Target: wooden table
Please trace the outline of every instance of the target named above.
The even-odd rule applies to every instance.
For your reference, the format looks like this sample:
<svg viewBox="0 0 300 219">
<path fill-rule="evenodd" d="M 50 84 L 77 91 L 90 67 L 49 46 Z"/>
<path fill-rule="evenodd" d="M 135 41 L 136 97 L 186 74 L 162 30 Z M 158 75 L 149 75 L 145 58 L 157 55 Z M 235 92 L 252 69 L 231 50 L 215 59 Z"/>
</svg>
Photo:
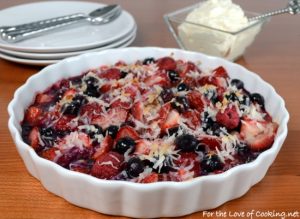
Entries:
<svg viewBox="0 0 300 219">
<path fill-rule="evenodd" d="M 214 215 L 210 217 L 204 212 L 199 212 L 185 217 L 188 218 L 216 218 L 216 213 L 230 213 L 239 212 L 256 212 L 258 217 L 262 218 L 259 212 L 296 212 L 300 218 L 300 94 L 300 17 L 285 15 L 272 18 L 271 22 L 267 24 L 252 46 L 241 59 L 236 62 L 257 73 L 264 79 L 273 85 L 281 96 L 285 99 L 291 118 L 289 124 L 289 131 L 288 136 L 277 158 L 262 181 L 253 187 L 247 194 L 240 198 L 226 203 L 214 210 L 210 211 Z M 111 218 L 108 216 L 75 206 L 45 190 L 41 184 L 28 173 L 15 148 L 7 127 L 8 116 L 6 109 L 8 104 L 11 99 L 16 88 L 23 84 L 28 77 L 39 71 L 41 67 L 22 65 L 0 59 L 0 122 L 0 218 Z M 101 0 L 107 3 L 118 3 L 135 16 L 138 26 L 137 37 L 132 46 L 147 46 L 178 47 L 163 22 L 162 15 L 175 9 L 195 3 L 197 0 L 166 0 L 162 1 L 156 0 L 148 1 L 118 0 Z M 244 1 L 239 0 L 239 4 L 248 11 L 265 11 L 271 8 L 275 9 L 285 6 L 286 2 L 278 0 Z M 9 1 L 0 1 L 0 8 L 30 2 L 25 0 L 11 0 Z"/>
</svg>

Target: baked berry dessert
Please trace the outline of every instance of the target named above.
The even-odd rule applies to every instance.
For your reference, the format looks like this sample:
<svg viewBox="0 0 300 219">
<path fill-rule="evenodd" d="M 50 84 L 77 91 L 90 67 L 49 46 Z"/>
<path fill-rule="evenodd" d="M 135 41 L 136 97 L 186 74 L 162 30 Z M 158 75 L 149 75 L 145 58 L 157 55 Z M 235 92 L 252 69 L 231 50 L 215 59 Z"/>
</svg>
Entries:
<svg viewBox="0 0 300 219">
<path fill-rule="evenodd" d="M 141 183 L 149 183 L 161 181 L 184 181 L 207 175 L 221 173 L 235 166 L 253 161 L 262 152 L 272 146 L 278 126 L 264 108 L 264 99 L 259 93 L 251 93 L 246 90 L 242 81 L 230 78 L 226 70 L 221 66 L 213 70 L 205 71 L 200 69 L 198 64 L 183 60 L 176 60 L 171 57 L 164 57 L 157 59 L 149 58 L 129 64 L 121 61 L 111 66 L 101 66 L 78 76 L 59 81 L 43 92 L 37 94 L 33 104 L 26 110 L 24 119 L 22 123 L 22 139 L 35 150 L 39 156 L 54 162 L 68 169 L 88 174 L 101 179 L 130 181 Z"/>
</svg>

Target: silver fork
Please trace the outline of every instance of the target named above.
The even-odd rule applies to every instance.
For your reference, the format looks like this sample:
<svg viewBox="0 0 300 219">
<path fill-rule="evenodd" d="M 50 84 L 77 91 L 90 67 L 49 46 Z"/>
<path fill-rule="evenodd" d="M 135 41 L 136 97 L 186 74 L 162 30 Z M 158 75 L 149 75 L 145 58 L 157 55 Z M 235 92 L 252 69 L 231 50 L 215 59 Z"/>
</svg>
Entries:
<svg viewBox="0 0 300 219">
<path fill-rule="evenodd" d="M 300 13 L 300 0 L 290 0 L 286 8 L 277 10 L 275 11 L 270 12 L 260 15 L 250 18 L 249 17 L 249 21 L 253 21 L 268 17 L 270 17 L 276 15 L 287 13 L 295 15 Z"/>
<path fill-rule="evenodd" d="M 122 10 L 119 5 L 111 5 L 100 8 L 93 11 L 86 15 L 81 13 L 54 18 L 44 20 L 25 24 L 14 26 L 6 27 L 0 27 L 0 37 L 5 41 L 12 43 L 18 42 L 27 39 L 41 35 L 52 31 L 64 29 L 64 28 L 73 26 L 78 23 L 88 22 L 89 23 L 95 25 L 105 24 L 114 20 L 121 14 Z"/>
</svg>

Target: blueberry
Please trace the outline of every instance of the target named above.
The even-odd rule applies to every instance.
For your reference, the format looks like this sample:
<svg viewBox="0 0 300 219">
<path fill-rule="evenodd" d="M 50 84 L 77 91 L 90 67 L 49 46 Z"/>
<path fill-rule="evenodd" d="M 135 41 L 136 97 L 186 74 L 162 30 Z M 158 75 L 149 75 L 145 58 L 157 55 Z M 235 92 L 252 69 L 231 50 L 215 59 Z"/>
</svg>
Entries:
<svg viewBox="0 0 300 219">
<path fill-rule="evenodd" d="M 212 103 L 215 104 L 219 101 L 218 95 L 216 91 L 217 90 L 212 90 L 211 89 L 207 90 L 204 94 L 204 96 L 210 100 L 211 100 Z"/>
<path fill-rule="evenodd" d="M 184 152 L 188 152 L 195 151 L 200 142 L 192 135 L 188 134 L 184 134 L 179 136 L 178 136 L 175 141 L 175 146 L 176 144 L 177 149 L 179 149 Z"/>
<path fill-rule="evenodd" d="M 210 118 L 208 118 L 206 123 L 203 123 L 202 126 L 203 130 L 208 134 L 213 135 L 220 136 L 220 135 L 222 132 L 221 128 L 225 128 L 218 123 L 214 121 Z"/>
<path fill-rule="evenodd" d="M 189 89 L 189 87 L 184 83 L 180 83 L 177 87 L 177 89 L 179 92 L 182 91 L 188 91 Z"/>
<path fill-rule="evenodd" d="M 65 115 L 70 115 L 77 116 L 79 112 L 81 106 L 86 103 L 87 100 L 83 96 L 79 95 L 76 95 L 72 100 L 72 102 L 64 104 L 62 108 L 62 113 Z"/>
<path fill-rule="evenodd" d="M 204 115 L 202 121 L 202 127 L 205 132 L 209 134 L 212 134 L 218 136 L 220 135 L 222 131 L 221 128 L 224 126 L 222 126 L 218 123 L 213 120 L 208 113 L 209 112 L 204 112 Z"/>
<path fill-rule="evenodd" d="M 94 77 L 88 77 L 83 81 L 85 82 L 87 86 L 96 86 L 97 82 L 98 84 L 98 79 L 97 79 Z"/>
<path fill-rule="evenodd" d="M 208 131 L 206 130 L 211 129 L 212 125 L 213 127 L 214 122 L 208 113 L 209 112 L 204 112 L 204 115 L 202 121 L 202 127 L 204 131 Z"/>
<path fill-rule="evenodd" d="M 176 97 L 175 101 L 171 103 L 172 107 L 177 110 L 177 111 L 181 113 L 184 112 L 189 109 L 189 103 L 186 97 L 182 96 L 177 96 L 179 97 Z"/>
<path fill-rule="evenodd" d="M 115 149 L 118 153 L 123 154 L 129 150 L 131 151 L 129 152 L 133 152 L 135 148 L 135 144 L 136 144 L 134 140 L 132 138 L 128 137 L 124 137 L 124 138 L 119 139 L 116 144 Z"/>
<path fill-rule="evenodd" d="M 32 126 L 26 123 L 24 124 L 22 124 L 22 138 L 24 141 L 25 142 L 28 144 L 30 144 L 29 139 L 29 137 L 28 139 L 30 133 L 32 129 Z"/>
<path fill-rule="evenodd" d="M 235 101 L 239 101 L 239 100 L 235 93 L 231 93 L 226 95 L 225 94 L 225 98 L 230 101 L 234 102 Z"/>
<path fill-rule="evenodd" d="M 243 89 L 244 88 L 244 84 L 241 80 L 237 79 L 232 79 L 230 83 L 231 83 L 231 85 L 236 87 L 238 89 Z"/>
<path fill-rule="evenodd" d="M 178 134 L 177 133 L 179 129 L 179 127 L 172 127 L 174 128 L 169 128 L 167 131 L 170 136 L 174 135 L 174 133 L 176 137 Z"/>
<path fill-rule="evenodd" d="M 264 106 L 265 102 L 263 96 L 261 96 L 261 95 L 257 93 L 252 93 L 250 99 L 251 97 L 251 101 L 258 104 L 264 109 Z"/>
<path fill-rule="evenodd" d="M 237 153 L 238 154 L 241 161 L 245 163 L 247 163 L 255 159 L 255 157 L 251 151 L 250 147 L 246 144 L 242 142 L 241 142 L 235 146 L 235 149 Z"/>
<path fill-rule="evenodd" d="M 119 129 L 119 127 L 117 126 L 112 125 L 110 126 L 106 129 L 106 133 L 112 137 L 114 139 L 115 138 L 117 133 Z"/>
<path fill-rule="evenodd" d="M 242 143 L 237 144 L 235 147 L 236 150 L 238 155 L 244 157 L 244 156 L 248 156 L 251 151 L 249 147 L 249 146 L 244 143 L 240 142 Z"/>
<path fill-rule="evenodd" d="M 86 90 L 84 91 L 84 95 L 85 94 L 92 97 L 99 97 L 100 95 L 98 84 L 98 79 L 97 79 L 93 77 L 89 77 L 83 81 L 86 83 Z"/>
<path fill-rule="evenodd" d="M 195 149 L 196 152 L 203 152 L 203 154 L 206 150 L 206 146 L 203 144 L 198 144 L 196 148 Z"/>
<path fill-rule="evenodd" d="M 143 172 L 145 167 L 143 161 L 137 157 L 134 157 L 130 158 L 126 165 L 126 172 L 130 178 L 134 178 L 139 176 L 139 174 Z"/>
<path fill-rule="evenodd" d="M 72 103 L 73 102 L 81 106 L 82 105 L 87 103 L 87 99 L 83 96 L 81 95 L 77 95 L 72 99 Z"/>
<path fill-rule="evenodd" d="M 250 104 L 250 100 L 249 96 L 245 94 L 245 95 L 242 96 L 242 100 L 239 100 L 239 103 L 243 105 L 249 106 Z"/>
<path fill-rule="evenodd" d="M 213 122 L 211 126 L 211 129 L 214 135 L 219 136 L 221 136 L 219 135 L 223 132 L 221 130 L 222 126 L 220 126 L 217 122 Z"/>
<path fill-rule="evenodd" d="M 95 124 L 96 125 L 92 125 L 91 129 L 86 133 L 88 134 L 90 138 L 94 138 L 96 134 L 97 135 L 103 134 L 103 130 L 100 126 Z"/>
<path fill-rule="evenodd" d="M 224 165 L 223 164 L 219 158 L 218 155 L 214 154 L 208 154 L 207 153 L 201 162 L 201 166 L 202 170 L 208 173 L 211 172 L 222 169 Z"/>
<path fill-rule="evenodd" d="M 172 90 L 167 88 L 168 89 L 163 89 L 160 95 L 164 102 L 164 103 L 168 102 L 172 100 L 174 96 Z"/>
<path fill-rule="evenodd" d="M 72 115 L 77 116 L 80 109 L 80 105 L 76 104 L 78 103 L 70 102 L 72 103 L 68 103 L 64 105 L 63 105 L 62 109 L 62 113 L 65 115 Z"/>
<path fill-rule="evenodd" d="M 145 59 L 144 59 L 142 63 L 144 65 L 148 65 L 152 63 L 155 63 L 156 62 L 154 58 L 150 57 Z"/>
<path fill-rule="evenodd" d="M 125 78 L 128 74 L 129 73 L 125 71 L 121 71 L 121 78 Z"/>
<path fill-rule="evenodd" d="M 172 82 L 176 82 L 180 80 L 179 74 L 175 71 L 174 70 L 170 70 L 166 73 L 168 73 L 168 76 Z"/>
<path fill-rule="evenodd" d="M 96 97 L 96 98 L 100 97 L 101 94 L 100 93 L 98 86 L 87 86 L 86 90 L 84 92 L 85 95 L 92 97 Z"/>
<path fill-rule="evenodd" d="M 42 127 L 41 129 L 40 127 L 40 132 L 41 138 L 47 147 L 48 146 L 52 146 L 57 137 L 57 133 L 50 127 L 46 128 Z"/>
</svg>

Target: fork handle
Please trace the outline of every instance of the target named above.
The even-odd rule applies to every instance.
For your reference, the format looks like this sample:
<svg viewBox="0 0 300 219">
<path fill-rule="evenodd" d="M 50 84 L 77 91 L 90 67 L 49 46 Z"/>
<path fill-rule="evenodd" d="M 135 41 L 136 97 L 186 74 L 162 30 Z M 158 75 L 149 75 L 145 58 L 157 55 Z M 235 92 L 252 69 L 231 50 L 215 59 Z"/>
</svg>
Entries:
<svg viewBox="0 0 300 219">
<path fill-rule="evenodd" d="M 73 25 L 79 22 L 80 21 L 86 21 L 87 16 L 79 15 L 81 16 L 70 17 L 60 20 L 52 20 L 51 22 L 47 22 L 39 25 L 29 26 L 33 28 L 21 29 L 20 29 L 13 31 L 7 32 L 3 32 L 0 34 L 2 39 L 7 42 L 12 43 L 18 42 L 27 39 L 42 35 L 49 32 L 59 29 L 61 29 L 67 26 Z"/>
<path fill-rule="evenodd" d="M 20 31 L 28 29 L 32 29 L 41 27 L 42 26 L 53 25 L 51 24 L 62 22 L 66 22 L 71 19 L 71 20 L 74 19 L 84 16 L 84 14 L 82 13 L 77 13 L 75 14 L 67 15 L 53 18 L 37 21 L 23 24 L 12 26 L 4 26 L 0 27 L 0 33 L 4 33 L 7 34 L 11 32 Z"/>
</svg>

